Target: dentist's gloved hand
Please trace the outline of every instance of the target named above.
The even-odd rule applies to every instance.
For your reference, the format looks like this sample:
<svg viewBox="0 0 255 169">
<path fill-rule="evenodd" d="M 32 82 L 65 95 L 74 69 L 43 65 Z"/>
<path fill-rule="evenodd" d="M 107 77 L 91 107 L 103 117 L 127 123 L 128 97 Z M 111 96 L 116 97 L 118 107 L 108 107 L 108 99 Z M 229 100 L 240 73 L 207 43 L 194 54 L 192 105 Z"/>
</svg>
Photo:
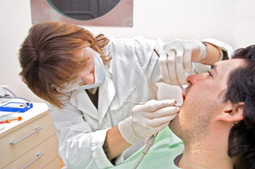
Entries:
<svg viewBox="0 0 255 169">
<path fill-rule="evenodd" d="M 167 83 L 176 85 L 179 84 L 186 84 L 186 80 L 185 71 L 188 75 L 189 74 L 191 70 L 191 62 L 201 62 L 201 58 L 202 60 L 207 54 L 207 48 L 205 44 L 198 40 L 192 40 L 176 39 L 172 41 L 165 44 L 163 54 L 160 55 L 159 62 L 160 69 L 163 80 Z"/>
<path fill-rule="evenodd" d="M 142 105 L 137 105 L 133 108 L 132 112 L 132 116 L 129 117 L 118 124 L 118 127 L 122 136 L 128 143 L 133 144 L 140 140 L 142 138 L 144 138 L 152 136 L 152 135 L 157 133 L 166 127 L 170 122 L 170 121 L 174 119 L 179 111 L 179 107 L 175 107 L 176 101 L 174 100 L 163 100 L 161 101 L 151 100 Z"/>
</svg>

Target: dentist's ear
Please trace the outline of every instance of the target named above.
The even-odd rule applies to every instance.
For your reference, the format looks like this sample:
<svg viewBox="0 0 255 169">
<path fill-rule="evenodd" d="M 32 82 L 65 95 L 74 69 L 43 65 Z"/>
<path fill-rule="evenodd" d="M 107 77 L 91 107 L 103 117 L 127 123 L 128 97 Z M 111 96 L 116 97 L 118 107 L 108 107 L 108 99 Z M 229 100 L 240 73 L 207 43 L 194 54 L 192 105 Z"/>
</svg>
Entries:
<svg viewBox="0 0 255 169">
<path fill-rule="evenodd" d="M 227 101 L 225 106 L 223 110 L 220 115 L 219 115 L 217 119 L 220 121 L 223 121 L 236 124 L 237 123 L 242 120 L 243 120 L 243 114 L 244 102 L 239 102 L 235 104 L 234 104 L 229 101 Z"/>
</svg>

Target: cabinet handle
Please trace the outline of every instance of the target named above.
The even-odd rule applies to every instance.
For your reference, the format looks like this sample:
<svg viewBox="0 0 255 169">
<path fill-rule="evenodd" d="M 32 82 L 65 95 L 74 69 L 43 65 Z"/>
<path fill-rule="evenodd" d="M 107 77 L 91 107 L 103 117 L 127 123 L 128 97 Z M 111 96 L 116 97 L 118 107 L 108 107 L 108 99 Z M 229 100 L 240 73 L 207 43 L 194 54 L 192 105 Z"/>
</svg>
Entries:
<svg viewBox="0 0 255 169">
<path fill-rule="evenodd" d="M 39 153 L 38 155 L 37 153 L 37 157 L 31 161 L 21 168 L 21 169 L 25 169 L 26 168 L 37 160 L 44 155 L 43 153 Z"/>
<path fill-rule="evenodd" d="M 20 139 L 16 141 L 10 141 L 10 144 L 14 145 L 25 139 L 30 136 L 34 134 L 42 129 L 41 127 L 39 127 L 35 128 L 35 131 L 34 131 Z"/>
</svg>

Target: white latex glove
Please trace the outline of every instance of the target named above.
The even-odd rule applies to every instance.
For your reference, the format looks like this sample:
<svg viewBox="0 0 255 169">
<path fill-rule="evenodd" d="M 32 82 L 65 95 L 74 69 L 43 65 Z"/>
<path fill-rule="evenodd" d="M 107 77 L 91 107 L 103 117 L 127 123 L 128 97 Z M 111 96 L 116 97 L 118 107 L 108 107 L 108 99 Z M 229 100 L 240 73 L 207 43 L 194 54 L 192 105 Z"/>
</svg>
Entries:
<svg viewBox="0 0 255 169">
<path fill-rule="evenodd" d="M 175 107 L 176 101 L 174 100 L 163 100 L 161 101 L 151 100 L 142 105 L 137 105 L 133 108 L 132 112 L 132 116 L 129 117 L 118 124 L 118 127 L 122 136 L 128 143 L 133 144 L 140 140 L 141 138 L 145 138 L 157 133 L 166 127 L 170 122 L 170 121 L 174 119 L 179 111 L 179 107 Z"/>
<path fill-rule="evenodd" d="M 206 47 L 201 41 L 197 40 L 192 40 L 176 39 L 172 41 L 165 44 L 163 54 L 160 55 L 159 62 L 160 69 L 162 76 L 163 79 L 166 83 L 171 84 L 177 85 L 178 84 L 184 84 L 186 83 L 186 75 L 187 75 L 191 72 L 191 63 L 192 61 L 196 62 L 201 60 L 201 58 L 203 58 L 206 53 Z"/>
</svg>

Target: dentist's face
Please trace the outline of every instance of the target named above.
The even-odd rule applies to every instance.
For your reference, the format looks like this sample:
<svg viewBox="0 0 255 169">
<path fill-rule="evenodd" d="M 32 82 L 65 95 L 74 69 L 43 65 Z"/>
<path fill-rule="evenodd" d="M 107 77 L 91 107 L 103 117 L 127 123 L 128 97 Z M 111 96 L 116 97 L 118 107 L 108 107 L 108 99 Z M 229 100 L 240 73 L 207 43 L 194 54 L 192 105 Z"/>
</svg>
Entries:
<svg viewBox="0 0 255 169">
<path fill-rule="evenodd" d="M 95 74 L 94 76 L 95 70 L 95 64 L 93 52 L 93 49 L 92 49 L 88 47 L 85 47 L 78 50 L 74 53 L 76 57 L 82 57 L 86 59 L 87 61 L 87 66 L 79 73 L 77 78 L 75 80 L 65 83 L 60 89 L 56 89 L 59 90 L 61 92 L 68 92 L 73 90 L 81 86 L 86 85 L 94 84 L 95 80 Z"/>
<path fill-rule="evenodd" d="M 172 121 L 169 126 L 177 136 L 178 136 L 185 142 L 195 141 L 202 138 L 210 131 L 213 120 L 215 115 L 222 110 L 224 95 L 227 88 L 227 78 L 231 71 L 245 63 L 242 59 L 232 59 L 234 60 L 221 61 L 217 63 L 213 66 L 209 72 L 201 74 L 188 76 L 187 80 L 190 87 L 186 88 L 187 92 L 186 98 L 182 108 L 177 118 Z"/>
<path fill-rule="evenodd" d="M 84 47 L 86 48 L 83 48 L 77 51 L 76 55 L 82 57 L 86 58 L 88 60 L 88 64 L 84 69 L 83 71 L 79 73 L 79 78 L 80 76 L 82 80 L 82 84 L 80 84 L 81 86 L 84 85 L 94 84 L 95 80 L 94 72 L 95 68 L 95 65 L 93 53 L 92 51 L 93 49 L 89 47 Z"/>
</svg>

